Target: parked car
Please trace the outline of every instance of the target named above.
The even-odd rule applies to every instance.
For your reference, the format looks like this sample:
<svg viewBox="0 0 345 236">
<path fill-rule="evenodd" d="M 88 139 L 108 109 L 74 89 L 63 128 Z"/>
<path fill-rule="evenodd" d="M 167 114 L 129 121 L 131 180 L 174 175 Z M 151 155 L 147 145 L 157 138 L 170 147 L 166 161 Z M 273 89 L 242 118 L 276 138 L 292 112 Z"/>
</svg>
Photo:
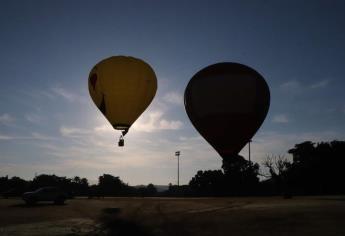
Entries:
<svg viewBox="0 0 345 236">
<path fill-rule="evenodd" d="M 43 201 L 52 201 L 56 204 L 63 204 L 67 198 L 68 197 L 66 193 L 60 189 L 56 187 L 43 187 L 31 192 L 25 192 L 22 197 L 26 204 L 35 204 L 36 202 Z"/>
</svg>

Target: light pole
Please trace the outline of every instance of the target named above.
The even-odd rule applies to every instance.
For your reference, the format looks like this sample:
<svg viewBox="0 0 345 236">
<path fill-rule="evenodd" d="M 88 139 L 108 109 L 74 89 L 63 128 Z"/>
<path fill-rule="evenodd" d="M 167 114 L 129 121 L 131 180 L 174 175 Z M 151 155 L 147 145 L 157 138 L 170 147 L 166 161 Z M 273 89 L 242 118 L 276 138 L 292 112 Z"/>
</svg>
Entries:
<svg viewBox="0 0 345 236">
<path fill-rule="evenodd" d="M 252 142 L 251 138 L 248 143 L 249 153 L 249 163 L 251 160 L 251 152 L 250 143 Z"/>
<path fill-rule="evenodd" d="M 175 156 L 177 156 L 178 163 L 177 170 L 177 184 L 179 187 L 179 161 L 180 151 L 176 151 L 175 154 Z"/>
</svg>

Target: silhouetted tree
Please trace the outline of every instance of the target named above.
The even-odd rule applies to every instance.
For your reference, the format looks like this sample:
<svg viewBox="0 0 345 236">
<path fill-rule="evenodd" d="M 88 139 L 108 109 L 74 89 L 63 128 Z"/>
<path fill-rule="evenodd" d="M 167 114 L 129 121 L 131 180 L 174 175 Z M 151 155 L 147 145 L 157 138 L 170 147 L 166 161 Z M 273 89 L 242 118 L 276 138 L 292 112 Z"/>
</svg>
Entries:
<svg viewBox="0 0 345 236">
<path fill-rule="evenodd" d="M 290 196 L 291 195 L 290 184 L 289 179 L 290 181 L 290 177 L 289 175 L 292 163 L 289 160 L 289 159 L 282 155 L 274 156 L 275 155 L 269 156 L 269 154 L 263 162 L 263 166 L 268 169 L 269 173 L 269 176 L 264 176 L 271 178 L 272 188 L 272 193 L 282 194 L 286 196 Z M 268 182 L 267 180 L 266 183 Z"/>
<path fill-rule="evenodd" d="M 0 177 L 0 193 L 5 191 L 8 190 L 8 176 L 4 176 L 6 177 Z"/>
<path fill-rule="evenodd" d="M 4 177 L 0 177 L 0 193 L 4 193 L 3 194 L 4 197 L 15 196 L 19 196 L 24 192 L 27 190 L 29 182 L 25 180 L 15 176 L 11 178 L 8 178 L 8 176 Z"/>
<path fill-rule="evenodd" d="M 325 142 L 317 143 L 317 144 L 307 141 L 299 144 L 296 144 L 294 148 L 289 150 L 288 152 L 293 155 L 293 163 L 290 169 L 291 173 L 290 178 L 297 192 L 304 194 L 334 194 L 345 193 L 345 170 L 344 172 L 345 164 L 345 141 L 333 141 L 329 143 Z"/>
<path fill-rule="evenodd" d="M 250 161 L 246 160 L 240 155 L 234 155 L 234 156 L 223 159 L 222 167 L 224 171 L 225 177 L 225 188 L 228 194 L 237 195 L 243 195 L 252 194 L 256 192 L 258 187 L 259 180 L 258 176 L 259 172 L 259 165 Z"/>
<path fill-rule="evenodd" d="M 136 192 L 141 196 L 144 197 L 151 196 L 155 196 L 157 194 L 157 190 L 155 186 L 151 183 L 146 186 L 142 186 L 138 187 Z"/>
<path fill-rule="evenodd" d="M 89 191 L 89 184 L 87 179 L 85 178 L 80 178 L 79 176 L 75 176 L 71 181 L 73 194 L 79 196 L 87 195 Z"/>
<path fill-rule="evenodd" d="M 98 189 L 100 194 L 102 194 L 104 196 L 111 196 L 128 195 L 131 190 L 131 189 L 128 185 L 123 183 L 120 179 L 121 178 L 117 177 L 107 174 L 103 174 L 103 175 L 99 177 Z"/>
<path fill-rule="evenodd" d="M 197 195 L 209 196 L 234 195 L 246 195 L 256 193 L 258 190 L 258 186 L 259 180 L 258 175 L 259 165 L 246 160 L 242 156 L 234 155 L 234 156 L 223 159 L 222 167 L 224 171 L 218 170 L 198 171 L 196 175 L 192 179 L 189 183 L 190 189 Z"/>
<path fill-rule="evenodd" d="M 220 170 L 209 170 L 203 171 L 199 170 L 195 176 L 193 177 L 189 183 L 189 185 L 191 189 L 194 193 L 198 195 L 209 196 L 216 196 L 223 195 L 224 193 L 224 181 L 225 181 L 223 172 Z"/>
<path fill-rule="evenodd" d="M 146 188 L 148 190 L 146 190 L 148 195 L 150 196 L 154 196 L 157 192 L 157 190 L 155 186 L 151 183 L 149 184 L 148 184 Z"/>
</svg>

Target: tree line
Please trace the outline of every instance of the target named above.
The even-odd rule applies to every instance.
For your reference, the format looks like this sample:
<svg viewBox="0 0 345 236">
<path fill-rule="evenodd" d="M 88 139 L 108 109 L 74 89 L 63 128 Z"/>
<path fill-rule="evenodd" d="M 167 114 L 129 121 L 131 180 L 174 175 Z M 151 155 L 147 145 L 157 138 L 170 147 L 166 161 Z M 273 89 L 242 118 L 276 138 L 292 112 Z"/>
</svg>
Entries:
<svg viewBox="0 0 345 236">
<path fill-rule="evenodd" d="M 18 177 L 0 177 L 0 191 L 4 196 L 19 195 L 26 191 L 30 191 L 46 186 L 57 186 L 73 196 L 103 197 L 106 196 L 228 196 L 261 195 L 283 195 L 287 197 L 294 195 L 304 195 L 345 194 L 345 141 L 338 141 L 315 143 L 308 141 L 297 144 L 287 152 L 292 155 L 292 160 L 283 156 L 268 155 L 261 165 L 244 159 L 242 156 L 238 155 L 223 160 L 222 169 L 216 170 L 199 170 L 191 180 L 188 185 L 178 186 L 170 184 L 168 190 L 159 193 L 153 184 L 137 187 L 130 186 L 122 181 L 119 177 L 108 174 L 104 174 L 98 178 L 98 183 L 94 185 L 90 185 L 87 179 L 78 177 L 70 178 L 44 174 L 36 176 L 33 180 L 29 181 L 24 180 Z"/>
<path fill-rule="evenodd" d="M 2 192 L 3 197 L 19 196 L 23 193 L 29 191 L 34 191 L 42 187 L 53 186 L 61 189 L 71 197 L 78 196 L 86 196 L 91 198 L 95 197 L 116 196 L 154 196 L 157 192 L 157 190 L 152 183 L 145 186 L 133 187 L 126 184 L 118 177 L 108 174 L 104 174 L 98 178 L 98 184 L 90 185 L 87 179 L 76 176 L 73 178 L 60 177 L 55 175 L 42 174 L 37 176 L 32 181 L 27 181 L 18 177 L 7 178 L 9 176 L 0 177 L 0 192 Z"/>
<path fill-rule="evenodd" d="M 259 164 L 251 162 L 238 155 L 228 159 L 223 160 L 222 170 L 218 170 L 198 171 L 189 183 L 189 193 L 196 195 L 216 196 L 239 195 L 283 195 L 287 197 L 294 195 L 316 195 L 339 194 L 345 194 L 345 141 L 338 141 L 314 143 L 310 141 L 306 141 L 295 145 L 288 153 L 292 155 L 292 160 L 283 156 L 268 155 L 262 163 L 260 168 Z"/>
</svg>

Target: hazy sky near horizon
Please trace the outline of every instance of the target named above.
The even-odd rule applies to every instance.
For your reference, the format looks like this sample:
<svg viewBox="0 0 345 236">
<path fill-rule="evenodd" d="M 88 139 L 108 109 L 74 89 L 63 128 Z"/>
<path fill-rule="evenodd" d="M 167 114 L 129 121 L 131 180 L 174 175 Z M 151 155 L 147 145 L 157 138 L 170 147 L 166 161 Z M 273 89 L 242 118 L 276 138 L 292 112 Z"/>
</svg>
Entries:
<svg viewBox="0 0 345 236">
<path fill-rule="evenodd" d="M 184 89 L 191 77 L 205 66 L 223 61 L 240 62 L 253 68 L 264 76 L 271 89 L 271 106 L 265 122 L 253 139 L 252 148 L 253 160 L 260 163 L 267 154 L 279 155 L 284 154 L 297 143 L 307 140 L 316 141 L 345 140 L 345 13 L 345 1 L 340 0 L 308 1 L 157 1 L 153 0 L 137 1 L 30 1 L 2 0 L 0 4 L 0 168 L 0 175 L 18 176 L 28 179 L 43 173 L 72 177 L 76 175 L 95 181 L 100 174 L 107 173 L 117 176 L 129 184 L 161 184 L 176 183 L 176 164 L 175 151 L 181 150 L 181 183 L 188 183 L 197 170 L 220 169 L 221 158 L 193 127 L 184 111 L 183 98 Z M 113 55 L 128 55 L 143 59 L 150 64 L 155 71 L 158 79 L 158 90 L 154 101 L 137 121 L 126 137 L 125 148 L 116 147 L 119 133 L 114 131 L 89 97 L 87 86 L 88 73 L 97 62 Z M 247 158 L 247 146 L 241 153 Z"/>
</svg>

